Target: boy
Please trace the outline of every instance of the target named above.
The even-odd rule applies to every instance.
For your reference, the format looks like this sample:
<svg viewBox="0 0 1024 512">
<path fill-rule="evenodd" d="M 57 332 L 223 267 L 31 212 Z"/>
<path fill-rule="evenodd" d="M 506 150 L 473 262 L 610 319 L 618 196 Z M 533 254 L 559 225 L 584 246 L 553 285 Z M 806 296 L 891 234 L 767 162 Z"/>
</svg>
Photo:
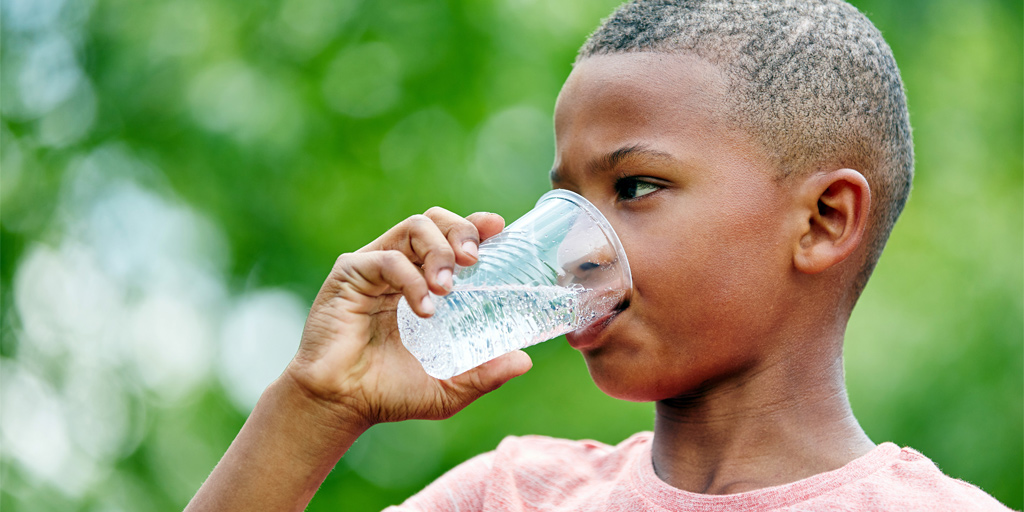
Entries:
<svg viewBox="0 0 1024 512">
<path fill-rule="evenodd" d="M 658 403 L 654 433 L 639 433 L 615 447 L 536 437 L 508 438 L 495 450 L 460 465 L 404 504 L 401 509 L 714 510 L 1006 510 L 1001 504 L 973 486 L 947 477 L 918 452 L 868 440 L 851 412 L 843 383 L 842 346 L 845 323 L 909 194 L 913 160 L 909 123 L 898 69 L 881 35 L 858 11 L 839 0 L 757 2 L 639 1 L 619 8 L 588 40 L 561 92 L 555 111 L 556 156 L 552 186 L 576 191 L 598 206 L 615 228 L 630 259 L 635 287 L 630 303 L 607 321 L 566 336 L 583 354 L 596 385 L 613 397 Z M 395 326 L 395 302 L 403 295 L 421 317 L 434 312 L 427 290 L 442 294 L 451 289 L 452 266 L 475 263 L 479 241 L 500 232 L 503 220 L 483 212 L 463 218 L 436 207 L 404 221 L 361 250 L 339 257 L 312 307 L 297 355 L 280 378 L 269 386 L 231 447 L 189 506 L 195 510 L 301 510 L 351 443 L 374 423 L 415 418 L 444 418 L 531 367 L 527 354 L 515 351 L 445 382 L 429 378 L 401 345 Z"/>
</svg>

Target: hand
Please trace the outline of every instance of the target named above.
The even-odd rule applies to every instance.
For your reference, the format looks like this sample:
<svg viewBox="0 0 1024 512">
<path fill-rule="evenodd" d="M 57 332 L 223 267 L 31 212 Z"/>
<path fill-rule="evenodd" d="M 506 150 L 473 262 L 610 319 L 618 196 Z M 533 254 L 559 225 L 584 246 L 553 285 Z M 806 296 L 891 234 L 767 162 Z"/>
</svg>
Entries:
<svg viewBox="0 0 1024 512">
<path fill-rule="evenodd" d="M 456 263 L 466 266 L 475 263 L 479 241 L 502 231 L 505 222 L 495 214 L 477 213 L 465 219 L 438 207 L 424 214 L 410 217 L 358 252 L 340 256 L 311 307 L 298 352 L 281 377 L 268 386 L 233 443 L 187 507 L 191 511 L 303 510 L 334 465 L 360 434 L 375 423 L 415 418 L 438 419 L 450 416 L 485 393 L 531 368 L 530 358 L 522 351 L 510 353 L 444 382 L 428 376 L 399 340 L 395 312 L 399 296 L 405 296 L 418 316 L 430 316 L 428 289 L 443 295 L 451 285 L 451 273 Z"/>
<path fill-rule="evenodd" d="M 504 226 L 503 218 L 495 214 L 477 213 L 465 218 L 436 206 L 425 213 L 408 218 L 356 253 L 344 254 L 339 257 L 314 302 L 307 320 L 299 349 L 284 374 L 319 403 L 341 416 L 338 421 L 357 422 L 352 427 L 363 430 L 376 423 L 409 419 L 439 419 L 449 417 L 482 395 L 497 388 L 510 379 L 526 372 L 532 365 L 528 356 L 520 351 L 505 355 L 449 380 L 438 380 L 426 374 L 418 362 L 402 345 L 396 323 L 396 308 L 400 296 L 404 296 L 417 316 L 427 317 L 434 312 L 427 290 L 443 296 L 451 289 L 453 265 L 467 266 L 476 262 L 478 242 L 500 232 Z"/>
</svg>

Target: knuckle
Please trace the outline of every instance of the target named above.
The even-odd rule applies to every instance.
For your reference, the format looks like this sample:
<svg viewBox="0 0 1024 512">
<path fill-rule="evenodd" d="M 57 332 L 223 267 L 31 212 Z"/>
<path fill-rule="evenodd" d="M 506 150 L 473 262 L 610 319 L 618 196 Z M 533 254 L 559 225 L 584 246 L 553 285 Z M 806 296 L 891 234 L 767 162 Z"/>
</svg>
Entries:
<svg viewBox="0 0 1024 512">
<path fill-rule="evenodd" d="M 445 244 L 438 244 L 431 248 L 427 255 L 426 254 L 426 259 L 449 258 L 454 259 L 455 255 L 454 251 L 449 245 Z"/>
<path fill-rule="evenodd" d="M 391 249 L 393 250 L 386 250 L 381 252 L 380 256 L 382 263 L 390 266 L 399 265 L 402 263 L 402 260 L 407 260 L 404 254 L 400 251 Z"/>
<path fill-rule="evenodd" d="M 457 236 L 461 238 L 468 236 L 476 237 L 478 233 L 475 225 L 469 220 L 465 218 L 459 218 L 458 221 L 453 224 L 449 232 L 449 236 Z"/>
<path fill-rule="evenodd" d="M 441 207 L 437 206 L 433 206 L 427 210 L 424 215 L 431 218 L 441 216 L 449 215 L 451 212 Z"/>
<path fill-rule="evenodd" d="M 335 264 L 328 275 L 327 281 L 334 286 L 344 286 L 345 283 L 350 283 L 359 279 L 360 274 L 358 268 L 360 262 L 361 256 L 355 254 L 347 253 L 339 256 L 336 260 Z"/>
<path fill-rule="evenodd" d="M 408 220 L 406 235 L 412 241 L 419 239 L 429 239 L 431 231 L 437 232 L 438 228 L 434 221 L 425 215 L 419 214 L 410 217 Z"/>
<path fill-rule="evenodd" d="M 453 242 L 463 242 L 467 240 L 472 240 L 479 243 L 480 239 L 479 231 L 471 224 L 465 226 L 461 226 L 459 230 L 452 230 L 449 236 Z"/>
<path fill-rule="evenodd" d="M 353 253 L 343 253 L 337 257 L 331 270 L 336 272 L 351 265 L 352 261 L 355 256 Z"/>
<path fill-rule="evenodd" d="M 422 227 L 427 224 L 433 224 L 433 222 L 427 215 L 423 214 L 418 214 L 410 216 L 407 220 L 407 223 L 412 227 Z"/>
</svg>

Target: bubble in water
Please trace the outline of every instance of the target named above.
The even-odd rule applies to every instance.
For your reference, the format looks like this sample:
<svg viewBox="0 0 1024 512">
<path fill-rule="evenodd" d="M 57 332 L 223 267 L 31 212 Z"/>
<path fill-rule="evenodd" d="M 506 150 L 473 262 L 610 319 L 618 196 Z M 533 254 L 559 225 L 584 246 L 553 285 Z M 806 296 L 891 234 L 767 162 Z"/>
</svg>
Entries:
<svg viewBox="0 0 1024 512">
<path fill-rule="evenodd" d="M 436 314 L 426 319 L 416 316 L 403 297 L 398 306 L 397 320 L 402 340 L 406 347 L 421 363 L 428 374 L 440 379 L 450 378 L 503 354 L 550 339 L 588 324 L 595 315 L 593 308 L 586 306 L 582 296 L 587 290 L 581 287 L 539 286 L 518 286 L 457 287 L 445 297 L 431 295 L 436 307 Z"/>
</svg>

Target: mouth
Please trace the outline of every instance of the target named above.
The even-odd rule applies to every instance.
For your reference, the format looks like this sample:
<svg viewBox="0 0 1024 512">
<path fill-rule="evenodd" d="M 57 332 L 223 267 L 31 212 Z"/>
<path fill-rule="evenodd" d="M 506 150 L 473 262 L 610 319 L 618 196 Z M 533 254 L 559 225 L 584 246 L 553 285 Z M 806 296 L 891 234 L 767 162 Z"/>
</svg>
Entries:
<svg viewBox="0 0 1024 512">
<path fill-rule="evenodd" d="M 622 312 L 629 307 L 629 301 L 627 300 L 617 308 L 583 328 L 566 334 L 566 338 L 570 346 L 575 349 L 580 350 L 591 347 L 597 344 L 598 339 L 603 332 L 618 316 Z"/>
</svg>

